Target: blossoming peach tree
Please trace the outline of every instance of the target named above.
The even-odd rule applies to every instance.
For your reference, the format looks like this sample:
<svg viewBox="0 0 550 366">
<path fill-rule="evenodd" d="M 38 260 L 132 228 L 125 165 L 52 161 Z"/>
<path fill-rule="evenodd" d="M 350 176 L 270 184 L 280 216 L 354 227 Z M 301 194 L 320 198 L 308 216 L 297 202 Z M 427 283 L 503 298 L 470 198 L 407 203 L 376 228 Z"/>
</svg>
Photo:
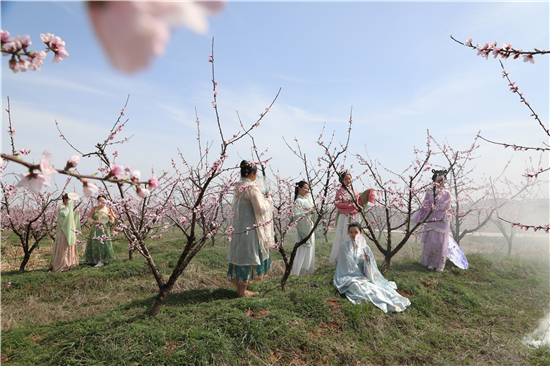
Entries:
<svg viewBox="0 0 550 366">
<path fill-rule="evenodd" d="M 479 45 L 474 46 L 471 36 L 466 42 L 460 42 L 451 35 L 452 40 L 463 46 L 476 50 L 478 55 L 484 57 L 487 61 L 491 54 L 495 59 L 499 57 L 504 60 L 510 58 L 517 59 L 523 56 L 523 61 L 531 64 L 535 64 L 535 56 L 540 55 L 548 55 L 550 51 L 544 50 L 534 49 L 534 51 L 526 51 L 514 48 L 511 44 L 505 43 L 499 48 L 497 41 L 493 43 L 486 42 L 483 46 Z M 519 90 L 519 86 L 510 77 L 510 73 L 505 69 L 503 61 L 499 60 L 502 71 L 502 78 L 507 80 L 510 91 L 518 96 L 521 104 L 528 108 L 530 115 L 538 124 L 542 130 L 544 138 L 547 139 L 550 135 L 550 131 L 535 111 L 534 108 L 526 98 L 524 93 Z M 515 151 L 535 151 L 543 153 L 550 151 L 550 145 L 543 141 L 540 146 L 526 146 L 519 144 L 507 142 L 498 142 L 490 140 L 480 136 L 480 138 L 490 143 L 502 146 L 505 148 L 511 148 Z M 525 225 L 520 222 L 511 221 L 504 218 L 499 218 L 513 226 L 519 226 L 525 230 L 529 230 L 550 232 L 550 224 L 529 225 Z M 524 177 L 538 179 L 542 173 L 550 171 L 550 168 L 544 168 L 540 167 L 535 171 L 526 171 Z"/>
</svg>

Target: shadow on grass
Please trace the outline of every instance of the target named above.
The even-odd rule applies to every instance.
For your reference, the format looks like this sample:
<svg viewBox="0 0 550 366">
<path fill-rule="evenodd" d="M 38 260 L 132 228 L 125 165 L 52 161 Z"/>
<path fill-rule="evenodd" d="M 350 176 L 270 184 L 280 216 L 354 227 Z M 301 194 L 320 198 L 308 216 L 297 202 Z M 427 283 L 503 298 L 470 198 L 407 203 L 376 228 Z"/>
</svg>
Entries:
<svg viewBox="0 0 550 366">
<path fill-rule="evenodd" d="M 179 307 L 187 305 L 194 305 L 202 303 L 207 303 L 219 300 L 224 300 L 237 299 L 236 291 L 224 288 L 213 289 L 215 290 L 205 289 L 197 289 L 189 290 L 177 293 L 171 292 L 166 298 L 161 307 Z M 145 313 L 148 313 L 152 307 L 156 299 L 156 295 L 145 298 L 137 299 L 132 301 L 122 306 L 122 309 L 126 310 L 135 309 L 141 309 L 145 308 Z"/>
<path fill-rule="evenodd" d="M 399 272 L 433 272 L 429 270 L 419 262 L 415 261 L 408 261 L 406 262 L 400 262 L 391 264 L 389 271 L 385 272 L 386 273 L 382 272 L 382 270 L 383 266 L 379 267 L 379 268 L 384 276 L 391 274 L 392 271 Z"/>
</svg>

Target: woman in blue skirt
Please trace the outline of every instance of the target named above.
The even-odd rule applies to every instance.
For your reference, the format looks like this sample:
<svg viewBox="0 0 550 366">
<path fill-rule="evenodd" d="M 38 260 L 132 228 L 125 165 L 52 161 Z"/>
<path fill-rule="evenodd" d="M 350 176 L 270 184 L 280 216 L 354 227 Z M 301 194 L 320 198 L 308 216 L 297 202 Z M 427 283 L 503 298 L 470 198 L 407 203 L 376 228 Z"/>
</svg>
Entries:
<svg viewBox="0 0 550 366">
<path fill-rule="evenodd" d="M 263 280 L 271 271 L 270 248 L 274 245 L 273 214 L 273 201 L 268 195 L 264 196 L 256 184 L 257 168 L 252 164 L 244 160 L 240 163 L 241 173 L 241 180 L 237 185 L 235 189 L 233 225 L 233 231 L 230 241 L 228 253 L 229 266 L 228 273 L 228 279 L 237 285 L 237 296 L 242 297 L 253 296 L 259 293 L 247 290 L 247 285 L 255 280 Z"/>
</svg>

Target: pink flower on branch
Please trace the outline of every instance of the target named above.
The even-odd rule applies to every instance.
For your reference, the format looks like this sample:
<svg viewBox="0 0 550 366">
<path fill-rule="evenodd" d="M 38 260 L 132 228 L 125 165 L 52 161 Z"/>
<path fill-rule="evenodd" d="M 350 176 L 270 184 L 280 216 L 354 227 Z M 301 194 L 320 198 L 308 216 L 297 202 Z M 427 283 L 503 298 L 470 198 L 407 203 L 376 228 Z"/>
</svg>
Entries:
<svg viewBox="0 0 550 366">
<path fill-rule="evenodd" d="M 111 170 L 107 176 L 107 178 L 111 178 L 114 177 L 118 179 L 123 179 L 126 177 L 123 166 L 119 166 L 114 163 L 112 163 L 111 162 L 110 167 Z"/>
<path fill-rule="evenodd" d="M 202 34 L 206 33 L 208 26 L 205 16 L 215 14 L 221 11 L 224 5 L 223 1 L 204 1 L 166 2 L 144 1 L 109 1 L 97 2 L 88 2 L 91 21 L 97 36 L 105 49 L 112 64 L 119 70 L 130 73 L 135 72 L 148 66 L 152 57 L 159 57 L 163 55 L 170 36 L 170 30 L 176 26 L 184 25 L 196 32 Z"/>
<path fill-rule="evenodd" d="M 134 170 L 134 171 L 130 176 L 130 180 L 133 182 L 139 182 L 141 175 L 141 174 L 139 170 Z"/>
<path fill-rule="evenodd" d="M 535 63 L 534 56 L 531 54 L 525 54 L 527 55 L 523 55 L 524 60 L 522 61 L 526 62 L 529 62 L 533 64 Z"/>
<path fill-rule="evenodd" d="M 42 155 L 41 157 L 41 161 L 39 166 L 44 178 L 44 185 L 49 186 L 50 186 L 50 176 L 58 173 L 56 169 L 54 169 L 50 162 L 51 153 L 47 150 L 45 150 Z"/>
<path fill-rule="evenodd" d="M 77 166 L 79 162 L 80 158 L 79 156 L 75 155 L 73 155 L 67 162 L 65 168 L 65 170 L 68 170 Z"/>
<path fill-rule="evenodd" d="M 45 179 L 42 174 L 36 173 L 25 172 L 20 174 L 21 180 L 17 183 L 16 188 L 21 187 L 27 185 L 30 190 L 35 193 L 40 193 L 41 188 L 44 183 L 45 186 Z"/>
<path fill-rule="evenodd" d="M 150 191 L 144 188 L 142 188 L 138 186 L 137 188 L 136 186 L 136 192 L 139 197 L 144 198 L 148 195 L 149 195 Z"/>
<path fill-rule="evenodd" d="M 89 198 L 95 193 L 98 192 L 99 189 L 95 184 L 88 181 L 84 179 L 82 179 L 84 197 Z"/>
<path fill-rule="evenodd" d="M 159 189 L 160 187 L 157 177 L 154 174 L 147 182 L 149 188 L 152 189 L 154 188 Z"/>
</svg>

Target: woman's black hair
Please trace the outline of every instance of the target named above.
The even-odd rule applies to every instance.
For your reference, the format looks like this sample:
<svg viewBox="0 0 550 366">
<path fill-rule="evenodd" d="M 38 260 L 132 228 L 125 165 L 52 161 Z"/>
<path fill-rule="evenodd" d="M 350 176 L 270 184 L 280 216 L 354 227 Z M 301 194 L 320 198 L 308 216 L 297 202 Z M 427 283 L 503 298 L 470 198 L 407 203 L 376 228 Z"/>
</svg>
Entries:
<svg viewBox="0 0 550 366">
<path fill-rule="evenodd" d="M 434 173 L 432 177 L 432 181 L 435 182 L 438 176 L 443 176 L 446 180 L 446 176 L 448 172 L 447 170 L 438 170 L 432 169 L 432 173 Z"/>
<path fill-rule="evenodd" d="M 98 195 L 96 199 L 97 200 L 101 199 L 99 198 L 105 198 L 103 199 L 107 200 L 106 196 L 102 195 Z"/>
<path fill-rule="evenodd" d="M 68 193 L 64 193 L 66 194 L 63 194 L 61 198 L 62 198 L 63 202 L 65 199 L 69 199 L 69 197 Z"/>
<path fill-rule="evenodd" d="M 254 165 L 253 165 L 244 159 L 240 164 L 241 173 L 241 177 L 246 177 L 253 173 L 256 173 L 257 171 L 257 167 Z"/>
<path fill-rule="evenodd" d="M 351 173 L 349 171 L 345 170 L 338 173 L 338 177 L 339 181 L 343 186 L 344 184 L 344 179 L 346 175 L 350 175 L 351 178 Z"/>
<path fill-rule="evenodd" d="M 351 227 L 357 227 L 361 233 L 362 231 L 363 233 L 363 229 L 360 223 L 355 221 L 356 222 L 351 222 L 348 226 L 348 234 Z"/>
<path fill-rule="evenodd" d="M 302 181 L 299 182 L 295 184 L 295 193 L 294 200 L 296 200 L 299 192 L 299 188 L 303 188 L 304 186 L 304 185 L 308 184 L 307 182 L 302 180 Z"/>
</svg>

